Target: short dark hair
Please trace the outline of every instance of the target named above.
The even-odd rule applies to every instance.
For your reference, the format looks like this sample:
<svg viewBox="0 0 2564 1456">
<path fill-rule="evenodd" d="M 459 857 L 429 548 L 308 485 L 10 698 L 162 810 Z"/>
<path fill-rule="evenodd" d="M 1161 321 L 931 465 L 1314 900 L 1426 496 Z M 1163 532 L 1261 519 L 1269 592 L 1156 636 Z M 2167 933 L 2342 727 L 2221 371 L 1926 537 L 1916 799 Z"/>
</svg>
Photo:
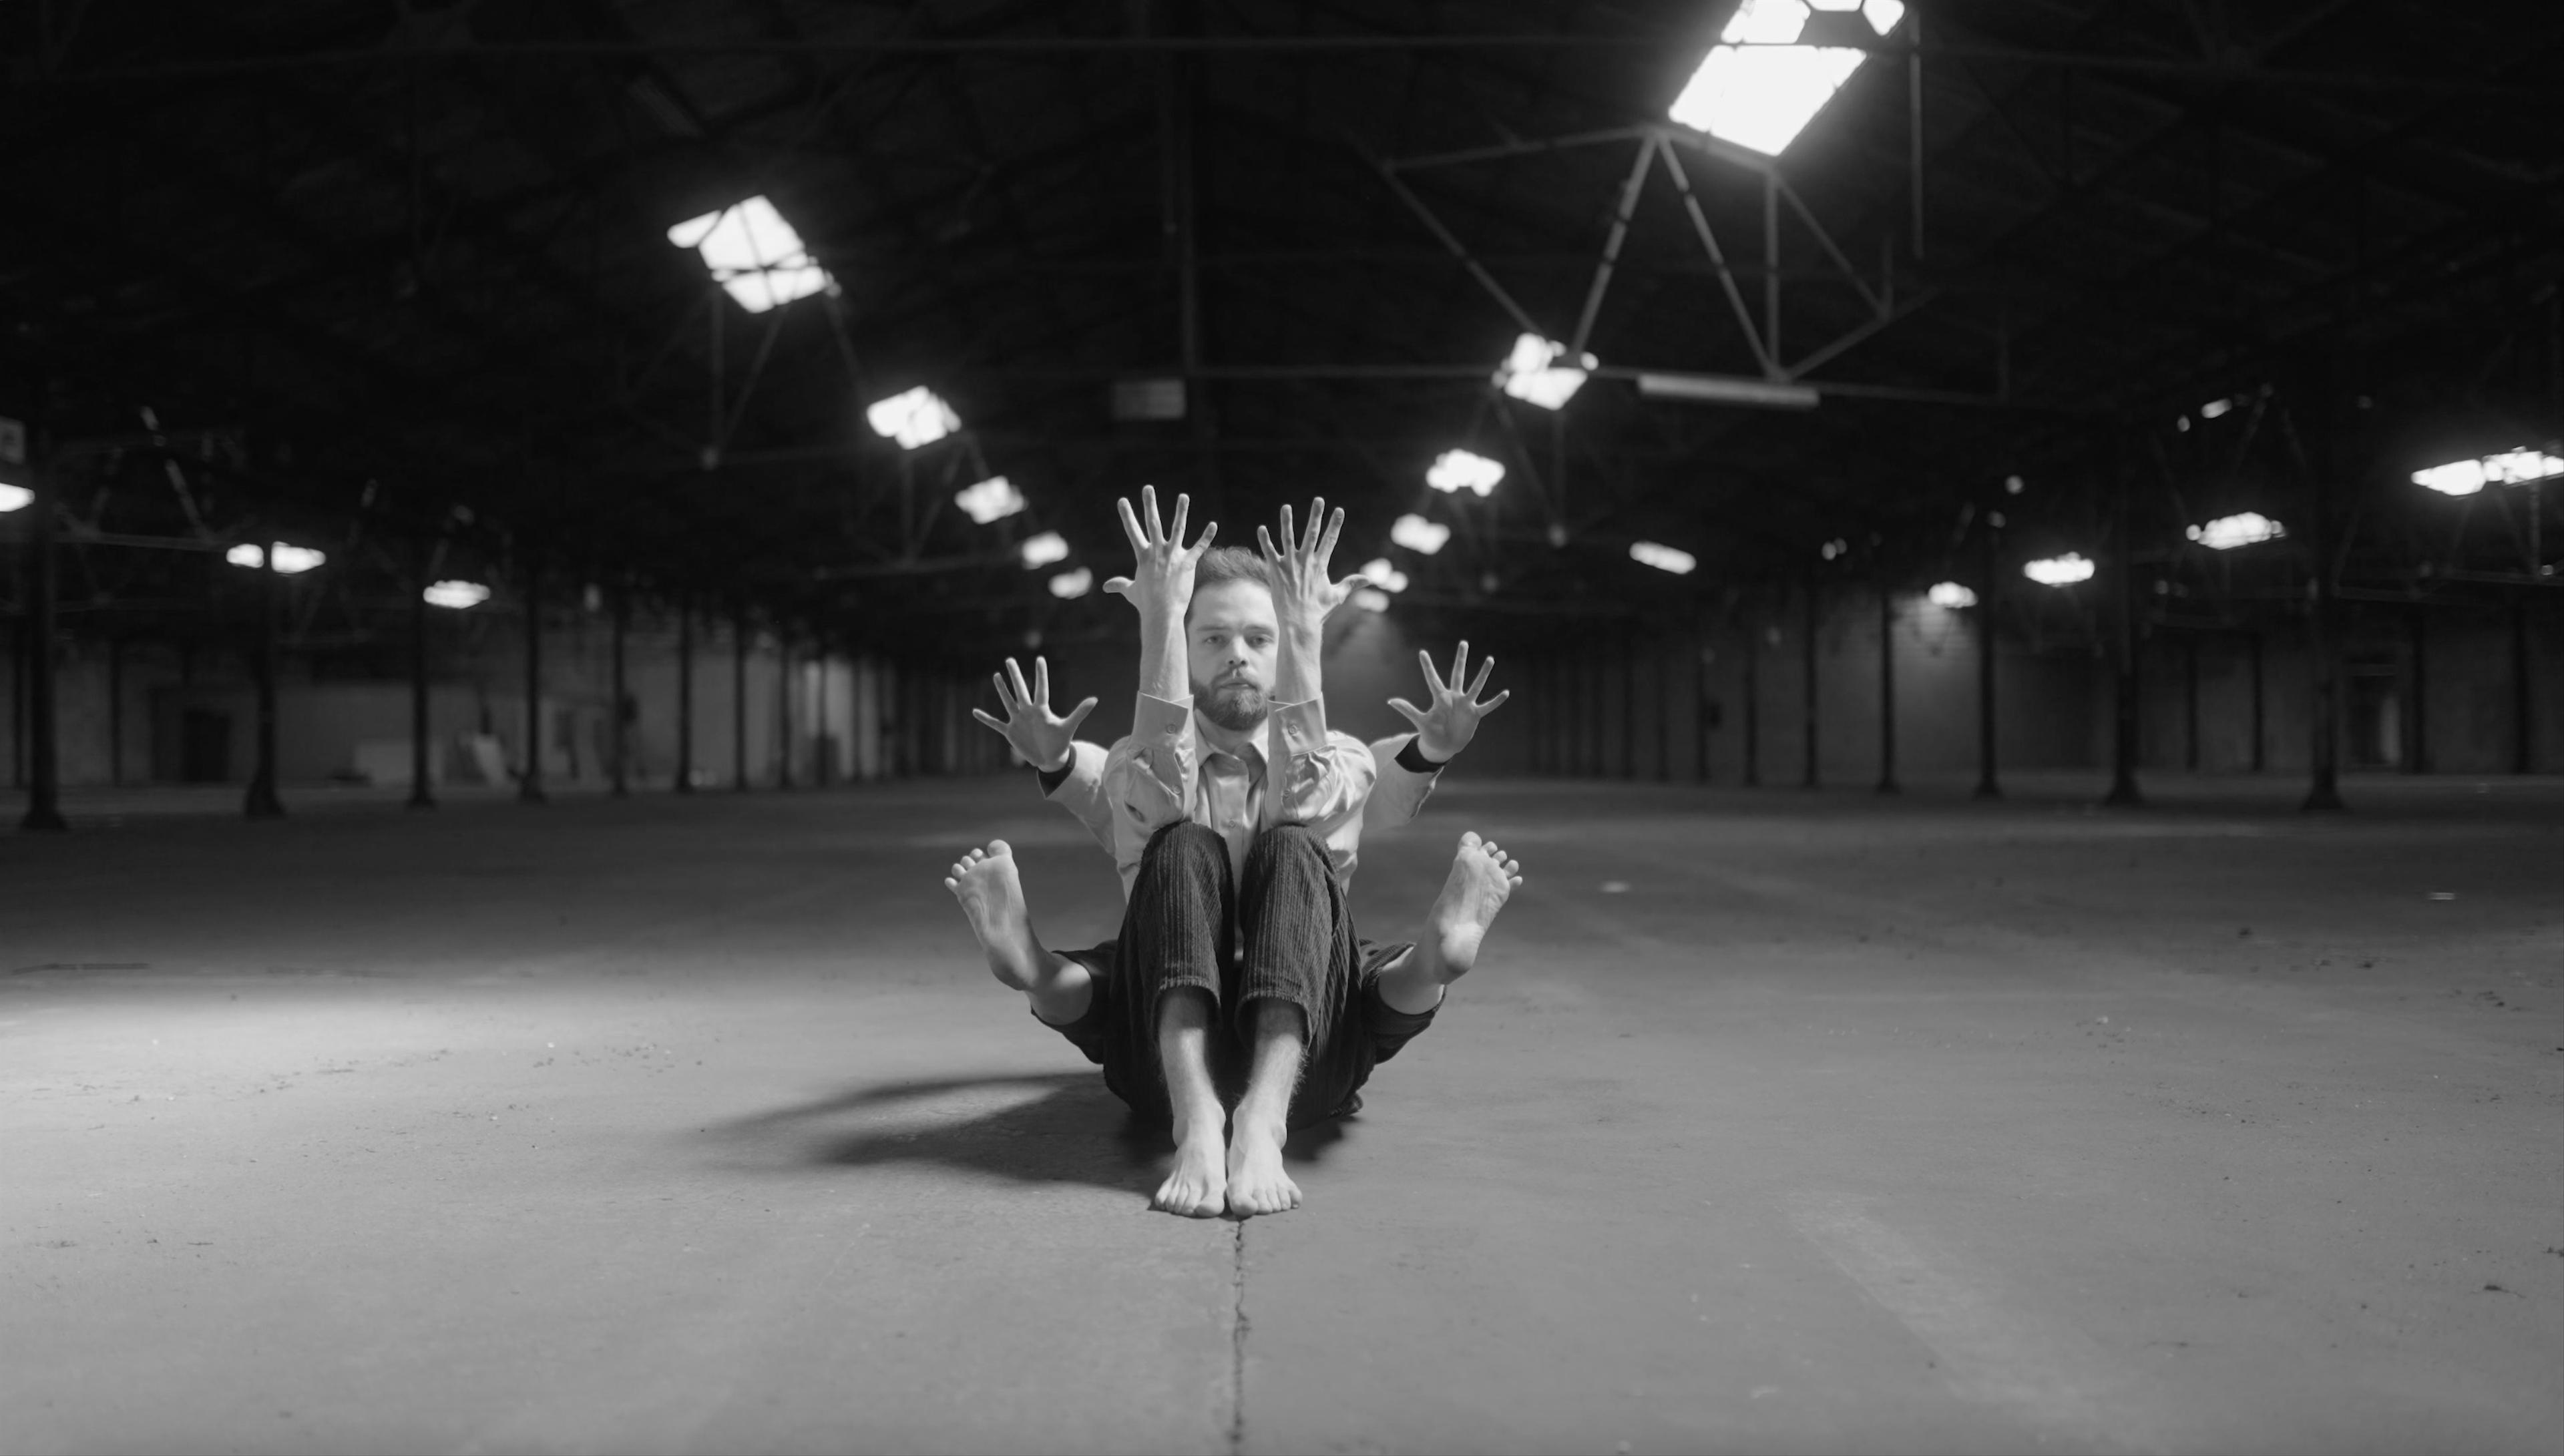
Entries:
<svg viewBox="0 0 2564 1456">
<path fill-rule="evenodd" d="M 1260 554 L 1243 546 L 1212 546 L 1195 565 L 1194 596 L 1211 586 L 1234 581 L 1248 581 L 1262 586 L 1270 593 L 1274 584 L 1271 568 Z M 1188 601 L 1185 615 L 1188 620 L 1190 605 Z"/>
</svg>

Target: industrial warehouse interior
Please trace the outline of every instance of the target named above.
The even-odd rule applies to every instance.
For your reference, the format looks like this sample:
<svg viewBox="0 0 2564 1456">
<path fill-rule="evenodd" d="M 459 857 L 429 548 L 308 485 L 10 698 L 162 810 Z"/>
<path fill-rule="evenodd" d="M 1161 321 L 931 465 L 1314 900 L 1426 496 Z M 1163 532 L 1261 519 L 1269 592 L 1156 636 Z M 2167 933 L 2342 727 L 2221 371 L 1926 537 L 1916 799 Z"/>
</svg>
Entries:
<svg viewBox="0 0 2564 1456">
<path fill-rule="evenodd" d="M 31 0 L 0 10 L 0 1452 L 2556 1452 L 2564 1426 L 2564 9 L 2384 0 Z"/>
</svg>

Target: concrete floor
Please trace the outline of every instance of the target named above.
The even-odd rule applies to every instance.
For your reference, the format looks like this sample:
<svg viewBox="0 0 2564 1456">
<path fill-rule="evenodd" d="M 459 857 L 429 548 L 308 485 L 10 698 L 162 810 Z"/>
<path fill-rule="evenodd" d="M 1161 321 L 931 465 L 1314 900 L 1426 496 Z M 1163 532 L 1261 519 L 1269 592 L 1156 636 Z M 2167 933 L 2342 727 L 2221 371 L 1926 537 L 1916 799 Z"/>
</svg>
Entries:
<svg viewBox="0 0 2564 1456">
<path fill-rule="evenodd" d="M 1307 1208 L 1241 1225 L 1148 1213 L 1163 1149 L 1129 1134 L 1094 1072 L 987 977 L 938 877 L 961 847 L 999 834 L 1019 846 L 1039 923 L 1056 943 L 1101 939 L 1119 912 L 1109 862 L 1018 779 L 752 796 L 461 804 L 424 816 L 369 802 L 267 826 L 74 804 L 95 827 L 61 840 L 0 835 L 0 1451 L 2558 1451 L 2564 1424 L 2564 782 L 2354 780 L 2354 816 L 2300 819 L 2290 783 L 2163 782 L 2146 812 L 2091 814 L 2053 782 L 1989 808 L 1957 796 L 1471 782 L 1460 773 L 1411 831 L 1367 845 L 1357 915 L 1379 936 L 1413 924 L 1463 827 L 1499 838 L 1531 877 L 1437 1027 L 1380 1073 L 1360 1121 L 1295 1147 Z"/>
</svg>

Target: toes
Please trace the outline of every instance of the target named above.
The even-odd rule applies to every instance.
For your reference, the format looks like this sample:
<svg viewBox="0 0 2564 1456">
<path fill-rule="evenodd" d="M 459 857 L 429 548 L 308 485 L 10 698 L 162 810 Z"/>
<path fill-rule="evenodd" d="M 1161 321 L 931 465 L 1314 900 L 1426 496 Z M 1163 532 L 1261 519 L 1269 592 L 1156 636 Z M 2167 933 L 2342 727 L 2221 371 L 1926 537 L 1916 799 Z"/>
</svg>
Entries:
<svg viewBox="0 0 2564 1456">
<path fill-rule="evenodd" d="M 1491 859 L 1501 861 L 1503 853 L 1498 845 L 1492 842 L 1487 842 L 1482 847 L 1485 854 Z"/>
<path fill-rule="evenodd" d="M 1000 857 L 1010 855 L 1010 847 L 1007 842 L 1001 839 L 991 840 L 987 848 L 987 854 L 991 857 Z"/>
<path fill-rule="evenodd" d="M 1460 847 L 1464 852 L 1478 847 L 1482 842 L 1481 838 L 1475 831 L 1463 832 L 1459 842 Z"/>
</svg>

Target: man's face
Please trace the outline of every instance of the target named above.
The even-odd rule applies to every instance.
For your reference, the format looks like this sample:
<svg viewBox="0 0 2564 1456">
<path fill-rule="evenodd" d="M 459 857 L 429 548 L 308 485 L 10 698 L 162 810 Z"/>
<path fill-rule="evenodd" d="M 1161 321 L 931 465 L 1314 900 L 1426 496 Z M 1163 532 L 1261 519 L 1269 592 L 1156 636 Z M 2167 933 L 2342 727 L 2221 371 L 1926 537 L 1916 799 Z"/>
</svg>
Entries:
<svg viewBox="0 0 2564 1456">
<path fill-rule="evenodd" d="M 1269 589 L 1254 581 L 1222 581 L 1196 590 L 1187 609 L 1188 679 L 1196 708 L 1209 722 L 1232 731 L 1248 731 L 1264 722 L 1268 712 L 1267 694 L 1274 680 L 1278 621 Z"/>
</svg>

